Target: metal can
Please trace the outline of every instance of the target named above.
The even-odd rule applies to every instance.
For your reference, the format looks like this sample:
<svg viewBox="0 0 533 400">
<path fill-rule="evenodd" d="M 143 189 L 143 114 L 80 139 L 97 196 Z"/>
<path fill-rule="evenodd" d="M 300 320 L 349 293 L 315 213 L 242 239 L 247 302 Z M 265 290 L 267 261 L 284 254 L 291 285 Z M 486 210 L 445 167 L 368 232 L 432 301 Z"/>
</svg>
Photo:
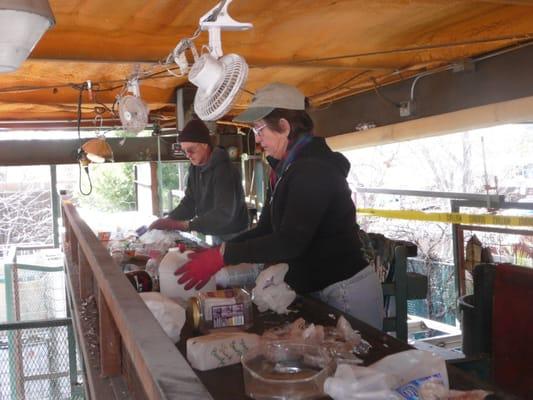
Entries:
<svg viewBox="0 0 533 400">
<path fill-rule="evenodd" d="M 189 315 L 192 322 L 193 330 L 198 331 L 200 326 L 201 314 L 201 307 L 197 297 L 191 297 L 189 300 L 188 309 Z"/>
</svg>

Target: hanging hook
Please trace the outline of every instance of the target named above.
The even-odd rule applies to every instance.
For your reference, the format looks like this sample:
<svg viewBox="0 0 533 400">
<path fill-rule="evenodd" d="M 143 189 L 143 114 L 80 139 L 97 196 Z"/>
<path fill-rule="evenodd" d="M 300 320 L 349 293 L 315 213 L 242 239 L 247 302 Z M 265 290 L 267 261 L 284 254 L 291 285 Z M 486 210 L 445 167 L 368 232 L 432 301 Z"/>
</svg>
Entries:
<svg viewBox="0 0 533 400">
<path fill-rule="evenodd" d="M 103 117 L 100 115 L 96 115 L 93 122 L 97 130 L 97 137 L 99 137 L 103 136 Z"/>
</svg>

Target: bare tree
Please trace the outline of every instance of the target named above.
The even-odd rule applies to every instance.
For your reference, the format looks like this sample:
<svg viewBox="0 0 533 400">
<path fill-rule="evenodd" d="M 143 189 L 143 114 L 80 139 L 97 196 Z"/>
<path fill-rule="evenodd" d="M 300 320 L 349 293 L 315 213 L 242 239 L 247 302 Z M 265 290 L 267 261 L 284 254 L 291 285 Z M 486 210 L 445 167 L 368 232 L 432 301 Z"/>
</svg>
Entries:
<svg viewBox="0 0 533 400">
<path fill-rule="evenodd" d="M 13 244 L 48 244 L 53 242 L 52 215 L 49 191 L 17 190 L 19 191 L 6 192 L 0 193 L 0 250 L 4 249 Z"/>
</svg>

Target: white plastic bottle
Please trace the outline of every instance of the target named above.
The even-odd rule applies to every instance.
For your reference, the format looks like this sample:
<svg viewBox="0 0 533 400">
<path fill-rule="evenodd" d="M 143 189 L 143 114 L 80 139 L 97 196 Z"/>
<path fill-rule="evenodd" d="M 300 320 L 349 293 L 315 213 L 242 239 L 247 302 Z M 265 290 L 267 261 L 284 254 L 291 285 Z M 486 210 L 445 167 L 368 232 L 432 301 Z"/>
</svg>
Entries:
<svg viewBox="0 0 533 400">
<path fill-rule="evenodd" d="M 224 288 L 235 287 L 253 287 L 257 277 L 263 268 L 263 264 L 259 264 L 241 263 L 241 264 L 226 266 L 216 273 L 215 280 L 217 285 Z"/>
<path fill-rule="evenodd" d="M 186 291 L 183 285 L 177 283 L 179 276 L 174 275 L 175 271 L 182 266 L 189 262 L 188 254 L 192 253 L 190 250 L 183 253 L 177 248 L 170 248 L 159 264 L 159 277 L 160 293 L 173 299 L 180 299 L 187 300 L 192 297 L 195 296 L 198 291 L 193 288 Z M 216 289 L 215 279 L 213 276 L 201 290 L 202 291 L 212 291 Z"/>
</svg>

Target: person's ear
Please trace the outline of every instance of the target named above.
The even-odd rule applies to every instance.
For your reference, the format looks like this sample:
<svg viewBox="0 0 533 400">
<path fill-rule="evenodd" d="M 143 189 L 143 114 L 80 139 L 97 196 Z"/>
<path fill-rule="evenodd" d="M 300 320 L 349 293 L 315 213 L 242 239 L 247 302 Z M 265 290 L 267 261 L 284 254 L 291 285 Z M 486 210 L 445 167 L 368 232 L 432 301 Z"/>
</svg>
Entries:
<svg viewBox="0 0 533 400">
<path fill-rule="evenodd" d="M 280 133 L 286 136 L 288 136 L 291 130 L 291 127 L 289 122 L 285 118 L 281 118 L 279 121 Z"/>
</svg>

